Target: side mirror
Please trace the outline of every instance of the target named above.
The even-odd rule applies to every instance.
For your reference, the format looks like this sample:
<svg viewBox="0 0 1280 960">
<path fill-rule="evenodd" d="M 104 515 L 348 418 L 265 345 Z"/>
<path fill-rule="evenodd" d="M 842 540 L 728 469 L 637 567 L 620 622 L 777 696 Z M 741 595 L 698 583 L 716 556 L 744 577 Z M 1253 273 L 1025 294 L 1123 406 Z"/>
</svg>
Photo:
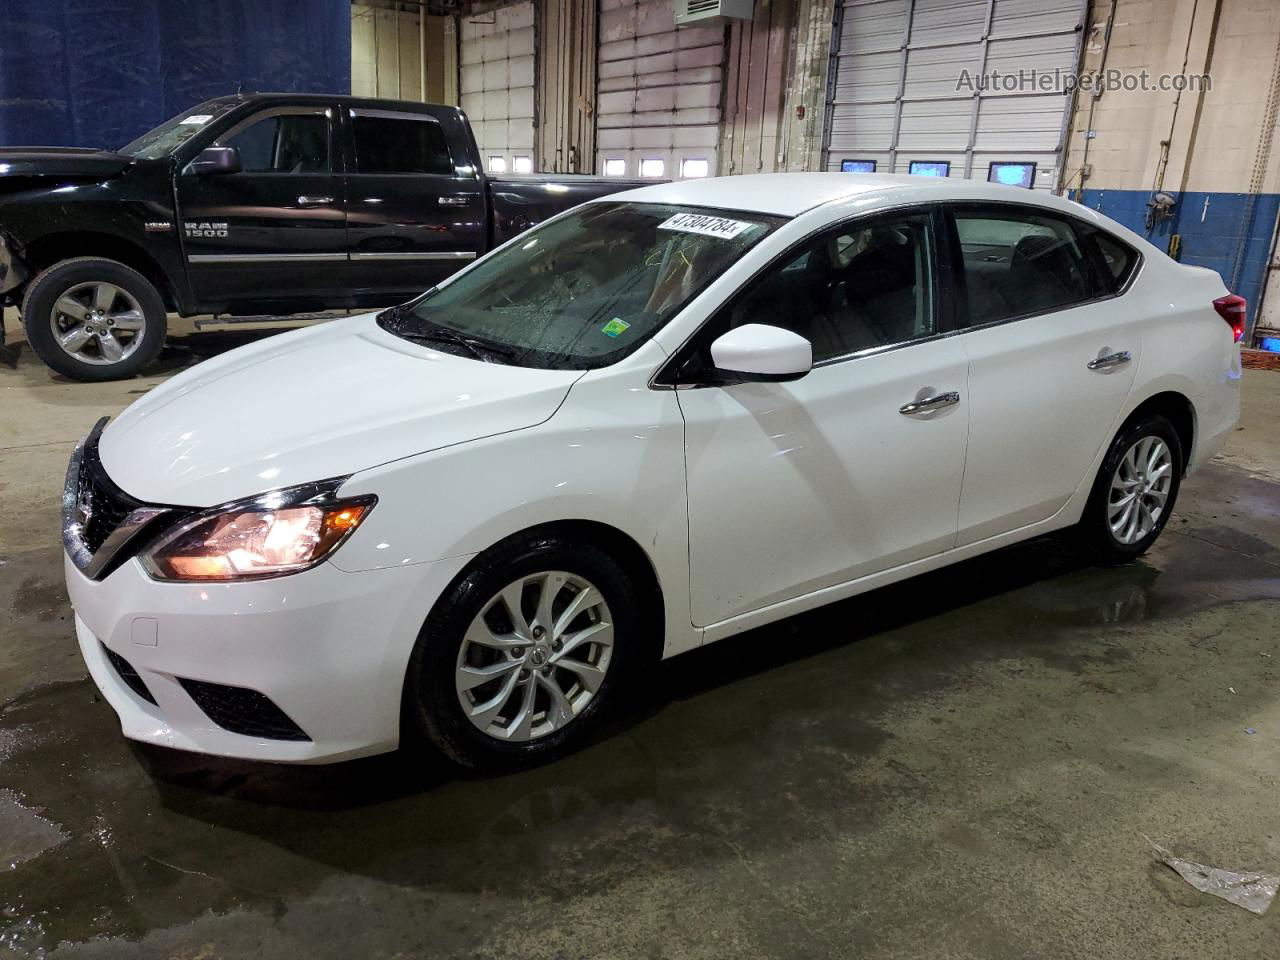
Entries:
<svg viewBox="0 0 1280 960">
<path fill-rule="evenodd" d="M 793 332 L 776 326 L 752 323 L 733 329 L 714 340 L 710 348 L 712 360 L 717 370 L 733 374 L 743 381 L 781 382 L 798 379 L 808 373 L 812 366 L 812 347 L 808 340 Z"/>
<path fill-rule="evenodd" d="M 206 148 L 189 163 L 187 169 L 189 173 L 202 176 L 237 173 L 241 171 L 241 161 L 237 148 L 229 146 L 214 146 Z"/>
</svg>

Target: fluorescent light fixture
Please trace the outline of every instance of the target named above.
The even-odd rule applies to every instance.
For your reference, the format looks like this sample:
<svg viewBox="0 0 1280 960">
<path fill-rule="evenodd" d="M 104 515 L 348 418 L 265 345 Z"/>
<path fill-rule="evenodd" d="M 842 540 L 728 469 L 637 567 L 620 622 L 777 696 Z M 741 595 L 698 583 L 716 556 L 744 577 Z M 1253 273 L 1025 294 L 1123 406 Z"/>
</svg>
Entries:
<svg viewBox="0 0 1280 960">
<path fill-rule="evenodd" d="M 647 158 L 640 161 L 640 176 L 647 178 L 655 178 L 665 176 L 665 160 L 658 158 Z"/>
<path fill-rule="evenodd" d="M 686 178 L 696 178 L 707 177 L 709 174 L 709 160 L 698 158 L 690 158 L 681 160 L 681 177 Z"/>
<path fill-rule="evenodd" d="M 507 162 L 505 156 L 488 156 L 488 172 L 493 173 L 505 173 L 507 170 Z"/>
<path fill-rule="evenodd" d="M 1035 162 L 992 162 L 989 167 L 988 181 L 1007 185 L 1023 187 L 1028 189 L 1033 187 L 1036 168 Z"/>
<path fill-rule="evenodd" d="M 627 171 L 627 160 L 620 158 L 607 158 L 604 163 L 604 175 L 609 176 L 625 176 Z"/>
<path fill-rule="evenodd" d="M 841 161 L 841 172 L 854 173 L 874 173 L 876 170 L 876 161 L 872 160 L 865 160 L 845 159 Z"/>
<path fill-rule="evenodd" d="M 513 171 L 518 174 L 527 174 L 533 172 L 533 162 L 531 157 L 527 156 L 515 156 L 513 162 Z"/>
</svg>

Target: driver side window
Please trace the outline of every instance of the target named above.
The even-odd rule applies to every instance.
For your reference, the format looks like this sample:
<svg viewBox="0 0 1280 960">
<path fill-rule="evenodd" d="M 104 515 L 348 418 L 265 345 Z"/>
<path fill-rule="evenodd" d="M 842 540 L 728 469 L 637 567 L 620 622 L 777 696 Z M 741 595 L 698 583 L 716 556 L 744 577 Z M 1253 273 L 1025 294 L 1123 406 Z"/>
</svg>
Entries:
<svg viewBox="0 0 1280 960">
<path fill-rule="evenodd" d="M 327 174 L 330 170 L 330 152 L 329 119 L 322 112 L 274 113 L 252 120 L 222 139 L 220 145 L 235 147 L 239 153 L 242 173 Z"/>
<path fill-rule="evenodd" d="M 932 279 L 933 246 L 929 215 L 924 213 L 896 216 L 844 225 L 807 242 L 757 280 L 728 307 L 728 322 L 720 326 L 725 330 L 751 323 L 769 324 L 789 329 L 811 341 L 815 363 L 881 347 L 890 346 L 933 335 L 937 331 Z"/>
</svg>

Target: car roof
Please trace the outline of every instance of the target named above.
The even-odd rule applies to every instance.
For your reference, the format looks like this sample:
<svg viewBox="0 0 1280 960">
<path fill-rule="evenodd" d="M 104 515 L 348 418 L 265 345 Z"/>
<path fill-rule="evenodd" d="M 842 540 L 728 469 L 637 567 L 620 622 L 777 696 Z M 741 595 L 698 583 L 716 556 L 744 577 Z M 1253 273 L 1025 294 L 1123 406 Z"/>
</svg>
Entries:
<svg viewBox="0 0 1280 960">
<path fill-rule="evenodd" d="M 793 217 L 824 204 L 861 197 L 873 200 L 873 195 L 882 195 L 893 202 L 924 202 L 946 200 L 980 200 L 1015 201 L 1062 209 L 1064 204 L 1076 205 L 1041 191 L 957 178 L 942 178 L 900 174 L 808 173 L 799 172 L 732 176 L 674 181 L 644 187 L 607 196 L 602 200 L 698 206 Z"/>
</svg>

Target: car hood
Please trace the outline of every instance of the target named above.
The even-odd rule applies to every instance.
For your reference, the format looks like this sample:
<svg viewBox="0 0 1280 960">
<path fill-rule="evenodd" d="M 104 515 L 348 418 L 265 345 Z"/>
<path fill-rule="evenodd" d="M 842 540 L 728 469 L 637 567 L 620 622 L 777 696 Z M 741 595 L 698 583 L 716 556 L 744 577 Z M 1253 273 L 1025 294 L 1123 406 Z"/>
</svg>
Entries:
<svg viewBox="0 0 1280 960">
<path fill-rule="evenodd" d="M 108 151 L 88 148 L 25 146 L 0 148 L 0 176 L 48 176 L 101 179 L 117 175 L 134 162 L 134 157 Z"/>
<path fill-rule="evenodd" d="M 150 392 L 108 425 L 100 439 L 99 453 L 106 472 L 122 490 L 145 502 L 208 507 L 275 488 L 341 476 L 427 451 L 533 426 L 552 416 L 582 372 L 527 369 L 455 356 L 408 342 L 379 328 L 372 314 L 344 319 L 270 338 L 197 365 Z"/>
</svg>

